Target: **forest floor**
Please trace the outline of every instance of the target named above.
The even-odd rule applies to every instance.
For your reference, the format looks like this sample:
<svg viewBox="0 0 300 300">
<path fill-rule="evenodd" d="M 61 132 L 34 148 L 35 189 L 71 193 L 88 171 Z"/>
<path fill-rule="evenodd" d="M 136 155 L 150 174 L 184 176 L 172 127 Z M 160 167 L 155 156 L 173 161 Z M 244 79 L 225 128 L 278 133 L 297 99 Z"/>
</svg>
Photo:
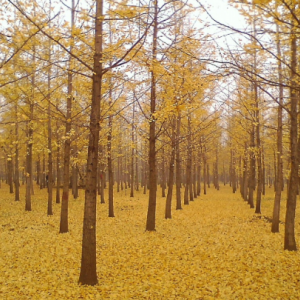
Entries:
<svg viewBox="0 0 300 300">
<path fill-rule="evenodd" d="M 32 212 L 25 212 L 24 193 L 22 188 L 22 201 L 15 202 L 6 185 L 1 187 L 0 194 L 0 300 L 47 299 L 152 299 L 252 299 L 300 299 L 300 252 L 283 251 L 283 240 L 284 224 L 280 225 L 280 233 L 274 234 L 270 233 L 274 191 L 268 189 L 262 203 L 262 215 L 256 215 L 241 198 L 239 193 L 233 194 L 228 187 L 221 186 L 220 192 L 210 188 L 207 195 L 202 195 L 179 211 L 173 210 L 173 217 L 170 221 L 164 219 L 165 198 L 157 197 L 157 232 L 145 232 L 145 227 L 148 198 L 139 191 L 134 198 L 129 198 L 129 189 L 115 194 L 115 218 L 108 218 L 108 204 L 98 205 L 97 226 L 97 269 L 99 284 L 92 287 L 78 285 L 80 269 L 84 192 L 80 189 L 80 199 L 69 201 L 69 233 L 59 235 L 60 205 L 54 203 L 54 216 L 47 217 L 47 191 L 36 188 L 36 193 L 33 197 Z M 300 211 L 298 207 L 296 222 L 297 243 L 300 248 Z M 285 208 L 285 201 L 282 202 L 281 219 L 284 222 Z"/>
</svg>

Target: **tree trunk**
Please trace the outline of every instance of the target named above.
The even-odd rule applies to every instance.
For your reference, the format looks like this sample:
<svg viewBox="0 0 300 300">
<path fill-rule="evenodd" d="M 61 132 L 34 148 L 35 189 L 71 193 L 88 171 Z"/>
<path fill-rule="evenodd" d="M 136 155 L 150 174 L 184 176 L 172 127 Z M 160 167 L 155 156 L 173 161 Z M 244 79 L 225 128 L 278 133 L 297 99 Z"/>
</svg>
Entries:
<svg viewBox="0 0 300 300">
<path fill-rule="evenodd" d="M 66 120 L 66 138 L 64 144 L 64 157 L 63 162 L 64 160 L 63 169 L 63 182 L 62 201 L 61 206 L 60 227 L 60 233 L 64 233 L 68 232 L 68 211 L 69 191 L 70 169 L 70 160 L 71 142 L 70 138 L 71 124 L 71 118 L 72 96 L 72 82 L 70 78 L 72 75 L 70 72 L 68 75 L 68 82 L 69 80 L 68 89 L 67 111 Z"/>
<path fill-rule="evenodd" d="M 100 162 L 100 194 L 100 203 L 103 204 L 105 203 L 105 196 L 104 192 L 105 186 L 105 169 L 105 164 L 102 162 Z M 103 147 L 104 146 L 100 145 L 100 153 L 104 158 L 104 154 Z"/>
<path fill-rule="evenodd" d="M 136 152 L 135 159 L 135 169 L 136 167 L 135 174 L 135 183 L 136 191 L 139 191 L 139 175 L 138 168 L 139 164 L 138 155 L 138 151 L 137 146 L 138 148 L 137 139 L 137 134 L 135 134 L 135 154 Z"/>
<path fill-rule="evenodd" d="M 189 155 L 190 161 L 190 165 L 189 174 L 190 172 L 189 181 L 189 199 L 190 201 L 194 201 L 193 184 L 194 180 L 193 165 L 193 156 L 192 145 L 190 142 L 190 151 Z"/>
<path fill-rule="evenodd" d="M 51 108 L 51 68 L 49 65 L 47 82 L 48 88 L 48 94 L 47 98 L 48 102 L 48 112 L 47 110 L 48 116 L 48 200 L 47 215 L 53 215 L 53 192 L 52 188 L 53 182 L 53 166 L 52 145 L 52 139 Z M 49 39 L 49 57 L 48 62 L 50 65 L 51 59 L 51 43 Z"/>
<path fill-rule="evenodd" d="M 196 169 L 197 175 L 197 196 L 200 196 L 201 192 L 201 156 L 200 147 L 198 148 L 197 157 L 197 171 Z"/>
<path fill-rule="evenodd" d="M 254 125 L 252 125 L 252 127 L 250 135 L 250 140 L 249 159 L 250 163 L 249 168 L 248 189 L 248 202 L 250 206 L 250 208 L 254 208 L 254 201 L 253 197 L 255 188 L 255 154 L 254 150 L 255 144 L 255 132 Z"/>
<path fill-rule="evenodd" d="M 28 138 L 26 150 L 26 182 L 25 203 L 25 210 L 27 211 L 31 211 L 31 202 L 32 188 L 31 190 L 32 182 L 32 158 L 33 138 L 33 118 L 34 106 L 33 99 L 32 99 L 29 105 L 30 109 L 30 120 L 27 124 L 27 138 Z M 32 89 L 34 89 L 35 76 L 33 74 L 32 83 Z M 34 96 L 34 91 L 32 93 Z"/>
<path fill-rule="evenodd" d="M 206 179 L 207 183 L 207 187 L 210 188 L 210 176 L 209 165 L 210 164 L 206 163 L 207 169 L 207 175 Z"/>
<path fill-rule="evenodd" d="M 282 121 L 283 113 L 283 89 L 282 80 L 283 82 L 282 73 L 282 64 L 280 60 L 278 60 L 278 65 L 279 87 L 279 102 L 278 106 L 277 127 L 277 173 L 275 178 L 276 180 L 275 187 L 275 197 L 273 210 L 273 214 L 271 232 L 275 233 L 279 232 L 280 210 L 281 194 L 282 190 L 283 176 L 283 161 L 282 157 L 283 153 L 283 119 Z M 278 57 L 281 57 L 281 47 L 279 35 L 279 27 L 277 23 L 276 27 L 277 31 L 277 53 Z"/>
<path fill-rule="evenodd" d="M 78 186 L 78 166 L 77 161 L 72 167 L 72 190 L 73 198 L 76 199 L 79 197 Z M 75 160 L 77 158 L 77 154 L 76 153 L 77 151 L 77 147 L 75 147 L 74 156 Z"/>
<path fill-rule="evenodd" d="M 56 164 L 56 170 L 57 174 L 56 183 L 56 203 L 59 204 L 60 202 L 60 188 L 61 182 L 60 165 L 60 148 L 58 140 L 58 133 L 57 136 L 57 147 Z"/>
<path fill-rule="evenodd" d="M 108 166 L 107 164 L 108 172 L 108 178 L 109 184 L 108 188 L 109 192 L 108 198 L 109 206 L 109 212 L 108 216 L 110 217 L 114 217 L 114 209 L 113 188 L 114 182 L 113 175 L 112 156 L 112 116 L 111 114 L 109 115 L 108 126 L 107 146 L 107 154 Z M 110 102 L 112 101 L 112 87 L 110 87 Z M 110 107 L 113 104 L 111 103 L 110 103 Z"/>
<path fill-rule="evenodd" d="M 25 210 L 27 211 L 31 211 L 31 186 L 32 166 L 32 152 L 33 136 L 32 121 L 29 121 L 27 125 L 27 133 L 28 139 L 26 153 L 26 182 L 25 203 Z M 33 118 L 33 104 L 30 104 L 30 116 L 31 116 L 30 120 L 34 119 Z"/>
<path fill-rule="evenodd" d="M 73 74 L 70 72 L 68 72 L 68 91 L 67 102 L 66 125 L 65 137 L 64 150 L 64 157 L 63 162 L 64 160 L 63 173 L 63 187 L 61 208 L 60 225 L 60 233 L 64 233 L 68 232 L 68 213 L 69 191 L 70 169 L 71 138 L 71 118 L 72 114 L 73 88 Z M 70 52 L 72 52 L 73 34 L 74 23 L 75 15 L 75 5 L 74 0 L 72 0 L 71 17 L 71 43 Z M 70 55 L 69 59 L 69 63 L 70 69 L 72 66 L 72 58 Z"/>
<path fill-rule="evenodd" d="M 100 123 L 100 110 L 102 82 L 102 51 L 103 1 L 99 0 L 96 3 L 95 34 L 94 72 L 93 75 L 92 100 L 91 107 L 89 141 L 88 149 L 87 170 L 85 196 L 82 248 L 81 269 L 79 283 L 90 285 L 94 285 L 98 283 L 96 268 L 96 221 L 97 187 L 97 175 L 99 139 Z"/>
<path fill-rule="evenodd" d="M 255 213 L 261 214 L 261 205 L 262 183 L 262 158 L 261 160 L 262 153 L 261 149 L 260 130 L 259 104 L 259 100 L 258 89 L 256 74 L 257 74 L 257 57 L 256 50 L 254 50 L 254 63 L 253 67 L 254 73 L 254 79 L 253 86 L 254 94 L 255 116 L 256 146 L 256 150 L 257 172 L 257 181 L 256 198 Z M 253 22 L 253 26 L 254 38 L 256 38 L 256 20 L 254 16 Z M 254 43 L 256 42 L 254 39 Z"/>
<path fill-rule="evenodd" d="M 265 195 L 266 189 L 265 190 L 266 186 L 266 182 L 265 177 L 266 179 L 265 163 L 265 157 L 263 144 L 261 148 L 262 154 L 262 195 L 266 196 Z"/>
<path fill-rule="evenodd" d="M 236 178 L 237 180 L 236 171 L 236 165 L 235 154 L 233 149 L 231 149 L 231 177 L 232 187 L 233 193 L 235 193 L 237 189 Z"/>
<path fill-rule="evenodd" d="M 119 151 L 117 159 L 117 192 L 120 192 L 120 183 L 121 179 L 120 176 L 121 175 L 120 170 L 120 160 L 121 152 L 121 148 L 119 145 Z"/>
<path fill-rule="evenodd" d="M 247 159 L 248 155 L 247 150 L 247 143 L 245 143 L 244 157 L 243 160 L 243 199 L 248 202 L 248 168 Z"/>
<path fill-rule="evenodd" d="M 297 249 L 295 237 L 295 220 L 296 204 L 298 185 L 298 151 L 297 147 L 298 129 L 298 104 L 298 93 L 297 89 L 298 87 L 296 75 L 297 69 L 297 43 L 296 36 L 294 32 L 295 28 L 292 28 L 291 53 L 291 91 L 290 96 L 291 100 L 290 109 L 290 145 L 291 169 L 290 173 L 288 191 L 286 209 L 285 228 L 284 245 L 284 249 L 292 251 Z"/>
<path fill-rule="evenodd" d="M 206 148 L 204 145 L 203 154 L 202 152 L 203 158 L 203 193 L 205 196 L 207 192 L 206 188 L 207 178 L 207 172 L 206 153 L 205 148 Z"/>
<path fill-rule="evenodd" d="M 14 171 L 15 175 L 14 177 L 15 193 L 15 201 L 20 201 L 20 189 L 19 170 L 19 132 L 18 113 L 18 102 L 16 102 L 15 107 L 15 163 L 14 167 L 15 167 Z"/>
<path fill-rule="evenodd" d="M 189 111 L 188 113 L 188 117 L 187 146 L 187 152 L 186 171 L 186 181 L 184 195 L 184 205 L 189 205 L 189 201 L 193 201 L 192 181 L 192 155 L 191 136 L 191 116 Z"/>
<path fill-rule="evenodd" d="M 180 145 L 180 138 L 181 120 L 181 116 L 179 111 L 178 113 L 176 123 L 176 150 L 175 148 L 176 154 L 175 152 L 176 156 L 176 210 L 180 210 L 182 209 L 181 198 L 181 164 Z"/>
<path fill-rule="evenodd" d="M 131 166 L 130 177 L 130 197 L 134 197 L 134 158 L 135 154 L 134 147 L 134 116 L 135 108 L 133 104 L 132 117 L 131 134 L 131 161 L 130 168 Z"/>
<path fill-rule="evenodd" d="M 197 180 L 198 182 L 197 177 L 198 177 L 197 168 L 195 156 L 196 154 L 194 153 L 193 171 L 193 195 L 194 199 L 197 198 Z"/>
<path fill-rule="evenodd" d="M 215 187 L 218 191 L 220 189 L 219 182 L 219 172 L 218 168 L 219 162 L 219 156 L 218 147 L 217 145 L 216 152 L 216 156 L 215 171 Z"/>
<path fill-rule="evenodd" d="M 147 169 L 149 169 L 149 167 L 147 165 L 146 160 L 144 163 L 144 175 L 143 173 L 144 179 L 144 183 L 143 194 L 146 194 L 147 190 L 147 184 L 148 178 L 147 173 Z"/>
<path fill-rule="evenodd" d="M 201 156 L 200 151 L 198 151 L 198 155 L 197 176 L 197 196 L 200 196 L 201 192 Z"/>
<path fill-rule="evenodd" d="M 162 197 L 166 197 L 165 191 L 166 189 L 166 182 L 165 165 L 165 150 L 163 146 L 162 151 L 162 160 L 161 167 L 162 165 L 161 180 L 162 196 Z"/>
<path fill-rule="evenodd" d="M 42 186 L 43 188 L 47 187 L 46 176 L 46 161 L 45 154 L 45 150 L 43 150 L 43 164 L 42 168 L 43 166 L 42 173 Z"/>
<path fill-rule="evenodd" d="M 12 157 L 13 156 L 9 155 L 7 161 L 8 174 L 8 178 L 9 190 L 11 194 L 14 193 L 13 186 L 13 166 Z"/>
<path fill-rule="evenodd" d="M 150 116 L 149 149 L 149 199 L 147 216 L 146 229 L 148 231 L 155 231 L 156 207 L 156 195 L 157 189 L 156 166 L 156 121 L 155 117 L 156 105 L 156 75 L 157 53 L 157 47 L 158 25 L 158 5 L 157 0 L 154 0 L 153 30 L 152 53 L 152 64 L 153 64 L 151 72 L 151 88 L 150 111 L 151 115 Z"/>
<path fill-rule="evenodd" d="M 47 215 L 53 215 L 53 211 L 52 207 L 53 197 L 52 189 L 53 179 L 53 170 L 52 151 L 52 137 L 51 118 L 50 104 L 50 100 L 49 98 L 48 113 L 48 202 Z"/>
<path fill-rule="evenodd" d="M 172 217 L 171 211 L 172 203 L 173 188 L 174 182 L 174 170 L 175 158 L 176 138 L 176 119 L 177 118 L 173 117 L 172 123 L 172 127 L 171 146 L 171 155 L 169 165 L 169 171 L 168 186 L 168 190 L 166 202 L 165 214 L 165 218 L 167 219 L 171 219 Z"/>
</svg>

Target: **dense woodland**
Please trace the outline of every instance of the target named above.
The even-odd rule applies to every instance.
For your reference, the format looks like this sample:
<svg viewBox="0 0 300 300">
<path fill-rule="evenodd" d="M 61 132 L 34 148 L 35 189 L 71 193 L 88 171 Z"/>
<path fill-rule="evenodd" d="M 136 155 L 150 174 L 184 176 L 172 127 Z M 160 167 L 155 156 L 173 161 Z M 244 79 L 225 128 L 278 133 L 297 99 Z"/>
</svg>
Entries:
<svg viewBox="0 0 300 300">
<path fill-rule="evenodd" d="M 60 221 L 55 224 L 59 233 L 69 233 L 69 204 L 82 192 L 85 198 L 83 222 L 81 267 L 79 283 L 89 285 L 98 284 L 96 265 L 96 225 L 97 213 L 100 204 L 107 204 L 107 216 L 116 219 L 114 197 L 127 190 L 131 198 L 142 193 L 148 197 L 145 225 L 146 231 L 158 231 L 156 209 L 158 196 L 164 198 L 164 219 L 172 219 L 175 210 L 182 210 L 199 196 L 208 195 L 212 189 L 220 190 L 219 201 L 223 201 L 221 190 L 230 186 L 233 193 L 239 194 L 255 213 L 262 214 L 261 200 L 267 189 L 274 191 L 273 210 L 269 231 L 278 234 L 280 221 L 285 221 L 283 249 L 297 251 L 295 227 L 296 200 L 299 189 L 300 128 L 299 73 L 298 60 L 299 56 L 300 4 L 294 0 L 259 0 L 229 1 L 244 18 L 244 23 L 236 27 L 221 23 L 201 1 L 130 0 L 126 1 L 93 0 L 31 1 L 3 0 L 0 9 L 1 22 L 0 33 L 0 119 L 1 139 L 0 174 L 2 182 L 17 201 L 24 202 L 24 209 L 29 212 L 36 210 L 32 201 L 38 189 L 44 189 L 48 195 L 46 215 L 51 216 L 60 206 Z M 283 197 L 286 202 L 285 220 L 280 220 L 280 204 Z M 25 189 L 24 197 L 19 188 Z"/>
</svg>

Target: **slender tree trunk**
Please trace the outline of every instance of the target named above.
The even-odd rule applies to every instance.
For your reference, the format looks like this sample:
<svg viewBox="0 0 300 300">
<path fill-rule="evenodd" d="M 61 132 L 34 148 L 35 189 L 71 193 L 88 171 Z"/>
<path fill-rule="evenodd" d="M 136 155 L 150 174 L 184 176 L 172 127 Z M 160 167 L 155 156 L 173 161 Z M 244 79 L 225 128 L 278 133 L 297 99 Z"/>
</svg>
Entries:
<svg viewBox="0 0 300 300">
<path fill-rule="evenodd" d="M 9 190 L 11 194 L 14 193 L 13 186 L 13 166 L 12 157 L 13 156 L 9 155 L 7 161 L 8 174 L 8 178 Z"/>
<path fill-rule="evenodd" d="M 216 159 L 215 174 L 215 187 L 218 191 L 220 189 L 219 180 L 219 171 L 218 167 L 219 163 L 219 153 L 218 146 L 217 144 L 216 153 Z"/>
<path fill-rule="evenodd" d="M 265 157 L 264 148 L 262 144 L 261 148 L 262 154 L 262 195 L 265 195 L 266 189 L 265 190 L 266 186 L 266 182 L 265 177 L 266 179 L 265 163 Z"/>
<path fill-rule="evenodd" d="M 156 121 L 155 117 L 156 105 L 156 75 L 157 53 L 158 22 L 158 5 L 157 0 L 154 0 L 153 32 L 152 51 L 152 62 L 153 66 L 151 72 L 151 88 L 150 111 L 151 112 L 150 119 L 149 147 L 149 199 L 147 216 L 146 229 L 148 231 L 155 231 L 156 207 L 157 178 L 156 171 Z"/>
<path fill-rule="evenodd" d="M 189 200 L 192 201 L 193 201 L 191 178 L 192 172 L 192 157 L 191 138 L 191 116 L 189 111 L 188 113 L 188 130 L 187 135 L 188 133 L 187 140 L 187 152 L 186 171 L 186 181 L 184 195 L 184 205 L 189 205 Z"/>
<path fill-rule="evenodd" d="M 72 82 L 70 78 L 72 75 L 70 72 L 68 76 L 69 77 L 68 92 L 67 108 L 66 123 L 66 138 L 64 144 L 64 157 L 63 162 L 64 160 L 63 169 L 63 182 L 62 201 L 61 205 L 60 228 L 60 233 L 64 233 L 68 232 L 68 212 L 69 192 L 70 170 L 70 160 L 71 142 L 70 138 L 71 124 L 71 120 L 72 94 Z"/>
<path fill-rule="evenodd" d="M 132 116 L 131 133 L 131 153 L 130 176 L 130 197 L 134 197 L 134 157 L 135 153 L 134 148 L 134 119 L 135 113 L 134 115 L 135 109 L 134 105 L 133 103 Z"/>
<path fill-rule="evenodd" d="M 31 195 L 33 195 L 33 179 L 32 181 L 33 173 L 32 161 L 33 145 L 33 127 L 34 109 L 35 87 L 35 71 L 34 71 L 31 78 L 31 90 L 32 88 L 30 100 L 28 98 L 29 104 L 29 120 L 27 124 L 27 134 L 26 157 L 26 181 L 25 204 L 25 211 L 31 211 L 32 207 L 31 206 Z M 35 65 L 36 59 L 36 48 L 34 44 L 33 49 L 33 65 Z M 35 15 L 35 10 L 34 13 Z"/>
<path fill-rule="evenodd" d="M 15 166 L 14 174 L 15 173 L 14 179 L 15 189 L 15 201 L 20 201 L 20 189 L 19 170 L 19 132 L 18 113 L 18 102 L 16 102 L 15 107 Z"/>
<path fill-rule="evenodd" d="M 69 191 L 70 169 L 71 138 L 70 136 L 71 130 L 72 103 L 73 99 L 73 75 L 69 70 L 68 75 L 68 90 L 67 103 L 66 122 L 66 126 L 64 148 L 64 156 L 63 163 L 64 161 L 63 172 L 63 182 L 62 201 L 61 206 L 60 227 L 60 233 L 68 232 L 68 213 Z M 71 43 L 70 52 L 72 52 L 73 46 L 73 35 L 75 12 L 75 5 L 74 0 L 72 0 L 71 17 Z M 72 59 L 70 55 L 69 59 L 69 63 L 70 69 L 72 66 Z"/>
<path fill-rule="evenodd" d="M 198 151 L 198 155 L 196 156 L 198 156 L 197 169 L 197 196 L 200 196 L 201 192 L 201 155 L 200 151 Z"/>
<path fill-rule="evenodd" d="M 43 163 L 42 178 L 42 184 L 43 188 L 47 187 L 46 176 L 46 160 L 45 155 L 45 151 L 43 148 Z"/>
<path fill-rule="evenodd" d="M 105 186 L 105 165 L 103 161 L 101 161 L 100 164 L 100 203 L 103 204 L 105 203 L 105 196 L 104 192 Z M 104 156 L 104 150 L 102 145 L 100 145 L 100 151 L 99 151 L 102 156 L 103 158 Z"/>
<path fill-rule="evenodd" d="M 56 183 L 56 202 L 57 204 L 60 203 L 60 188 L 61 182 L 60 165 L 60 146 L 58 136 L 58 132 L 57 135 L 57 143 L 56 160 L 56 170 L 57 174 Z M 57 127 L 58 129 L 58 126 Z"/>
<path fill-rule="evenodd" d="M 206 154 L 206 148 L 204 145 L 203 150 L 203 154 L 202 152 L 203 158 L 203 193 L 205 196 L 207 192 L 206 188 L 207 178 L 207 171 Z"/>
<path fill-rule="evenodd" d="M 143 173 L 144 179 L 144 185 L 143 194 L 146 194 L 147 190 L 147 184 L 148 178 L 147 173 L 147 169 L 149 169 L 149 167 L 147 165 L 146 160 L 144 163 L 144 175 Z"/>
<path fill-rule="evenodd" d="M 190 177 L 190 173 L 188 169 L 189 167 L 188 163 L 188 159 L 187 158 L 186 165 L 186 170 L 185 181 L 184 198 L 184 205 L 189 205 L 189 190 L 190 184 L 189 182 L 190 180 L 189 175 Z"/>
<path fill-rule="evenodd" d="M 135 154 L 136 152 L 135 159 L 135 168 L 136 166 L 135 175 L 135 181 L 136 191 L 139 191 L 139 173 L 138 168 L 139 164 L 138 155 L 138 150 L 137 146 L 138 148 L 137 137 L 137 133 L 135 133 Z"/>
<path fill-rule="evenodd" d="M 248 169 L 247 159 L 248 155 L 247 150 L 248 147 L 246 142 L 245 145 L 244 155 L 243 162 L 243 199 L 248 202 Z"/>
<path fill-rule="evenodd" d="M 255 121 L 256 125 L 255 126 L 256 146 L 256 150 L 257 172 L 257 181 L 256 198 L 255 213 L 261 214 L 261 205 L 262 183 L 262 158 L 261 160 L 262 153 L 261 149 L 260 130 L 260 126 L 259 105 L 259 101 L 258 88 L 256 75 L 254 75 L 254 79 L 253 86 L 254 94 L 255 116 Z M 253 68 L 254 70 L 254 74 L 257 74 L 257 57 L 256 50 L 254 50 L 254 63 Z M 253 26 L 254 38 L 256 38 L 256 17 L 254 16 L 253 22 Z M 254 43 L 256 42 L 255 40 Z"/>
<path fill-rule="evenodd" d="M 168 188 L 167 197 L 166 201 L 165 216 L 166 219 L 171 219 L 172 217 L 171 211 L 172 203 L 173 188 L 174 182 L 174 170 L 175 158 L 176 138 L 176 119 L 177 118 L 173 117 L 172 123 L 172 127 L 171 146 L 171 155 L 169 165 L 169 169 Z"/>
<path fill-rule="evenodd" d="M 227 181 L 226 177 L 225 164 L 223 160 L 223 169 L 222 173 L 223 177 L 223 182 L 224 186 L 225 186 L 227 182 L 225 181 Z"/>
<path fill-rule="evenodd" d="M 112 145 L 111 147 L 112 139 L 112 117 L 110 114 L 109 119 L 109 129 L 107 145 L 108 157 L 108 172 L 109 188 L 108 186 L 109 192 L 109 200 L 108 198 L 109 206 L 109 217 L 114 217 L 114 208 L 113 189 L 114 182 L 113 177 L 112 157 Z"/>
<path fill-rule="evenodd" d="M 162 161 L 161 166 L 162 164 L 161 180 L 162 196 L 162 197 L 166 197 L 165 190 L 166 192 L 166 182 L 165 165 L 165 150 L 163 146 L 162 151 Z"/>
<path fill-rule="evenodd" d="M 299 85 L 296 78 L 297 70 L 297 41 L 295 32 L 295 28 L 292 28 L 291 53 L 291 90 L 290 119 L 290 147 L 291 167 L 288 190 L 286 209 L 285 228 L 284 245 L 284 249 L 287 250 L 293 251 L 297 250 L 296 242 L 295 237 L 295 221 L 296 203 L 298 187 L 298 150 L 297 146 L 298 130 L 298 100 L 299 102 L 297 89 Z"/>
<path fill-rule="evenodd" d="M 190 167 L 189 171 L 190 175 L 189 186 L 189 199 L 190 201 L 194 201 L 193 184 L 194 180 L 193 165 L 193 157 L 192 144 L 190 144 Z"/>
<path fill-rule="evenodd" d="M 258 117 L 259 111 L 257 111 L 257 116 L 256 121 L 257 119 L 256 130 L 256 136 L 257 156 L 257 171 L 258 169 L 257 178 L 257 188 L 256 193 L 257 191 L 256 198 L 256 206 L 255 213 L 261 214 L 261 205 L 262 185 L 262 162 L 261 155 L 262 157 L 261 148 L 260 134 L 259 115 Z"/>
<path fill-rule="evenodd" d="M 209 165 L 210 164 L 206 163 L 207 171 L 207 175 L 206 179 L 207 183 L 207 187 L 210 188 L 210 176 Z"/>
<path fill-rule="evenodd" d="M 193 195 L 194 199 L 197 198 L 197 175 L 198 177 L 197 168 L 195 156 L 195 152 L 194 154 L 194 158 L 193 162 L 194 160 L 193 167 Z"/>
<path fill-rule="evenodd" d="M 43 172 L 43 167 L 40 155 L 40 153 L 38 157 L 39 173 L 39 185 L 40 189 L 43 189 L 44 188 L 43 183 L 44 185 L 44 181 L 43 177 L 44 179 Z"/>
<path fill-rule="evenodd" d="M 176 210 L 180 210 L 182 209 L 181 196 L 181 164 L 180 145 L 180 138 L 181 132 L 180 134 L 181 128 L 181 116 L 179 111 L 177 116 L 176 123 L 176 145 L 175 152 L 176 160 Z"/>
<path fill-rule="evenodd" d="M 90 127 L 88 153 L 87 166 L 86 186 L 85 193 L 84 219 L 83 224 L 82 256 L 81 261 L 81 269 L 79 281 L 80 284 L 94 285 L 98 283 L 96 268 L 96 227 L 97 181 L 98 151 L 100 124 L 99 126 L 100 116 L 100 110 L 102 82 L 102 59 L 103 7 L 103 0 L 96 0 L 96 7 L 95 30 L 95 42 L 94 65 L 91 112 L 90 119 Z"/>
<path fill-rule="evenodd" d="M 36 181 L 37 185 L 41 186 L 40 185 L 40 180 L 41 176 L 40 174 L 41 170 L 40 167 L 41 169 L 40 164 L 40 155 L 38 155 L 38 159 L 36 163 Z"/>
<path fill-rule="evenodd" d="M 100 195 L 101 195 L 101 175 L 102 177 L 101 172 L 101 165 L 98 161 L 98 167 L 97 182 L 97 194 Z M 101 148 L 101 144 L 100 147 L 98 148 Z"/>
<path fill-rule="evenodd" d="M 72 168 L 72 191 L 74 199 L 77 199 L 79 197 L 78 182 L 78 163 L 75 163 L 73 167 Z M 74 153 L 74 157 L 76 160 L 77 156 L 77 153 Z"/>
<path fill-rule="evenodd" d="M 278 107 L 277 126 L 277 173 L 275 178 L 276 180 L 275 187 L 275 197 L 273 210 L 273 214 L 271 232 L 275 233 L 279 232 L 280 207 L 281 197 L 283 178 L 283 161 L 282 157 L 283 153 L 283 122 L 282 118 L 283 114 L 283 89 L 282 80 L 283 82 L 282 73 L 282 64 L 280 60 L 278 60 L 278 65 L 279 87 L 279 103 Z M 277 31 L 277 53 L 278 57 L 281 57 L 281 47 L 279 35 L 279 28 L 278 24 L 276 25 Z"/>
<path fill-rule="evenodd" d="M 53 183 L 53 165 L 52 144 L 52 137 L 51 106 L 51 68 L 49 65 L 48 72 L 47 84 L 48 86 L 48 97 L 47 95 L 48 103 L 48 112 L 47 110 L 48 118 L 48 200 L 47 215 L 53 215 L 53 191 L 52 187 Z M 49 57 L 48 62 L 50 65 L 51 61 L 51 43 L 49 39 Z"/>
<path fill-rule="evenodd" d="M 240 185 L 239 184 L 240 195 L 241 193 L 243 200 L 244 198 L 243 191 L 244 187 L 243 184 L 244 184 L 243 179 L 243 174 L 242 159 L 241 154 L 239 157 L 239 175 L 238 173 Z"/>
<path fill-rule="evenodd" d="M 47 215 L 53 215 L 53 211 L 52 207 L 53 199 L 52 187 L 53 181 L 53 169 L 52 150 L 52 137 L 51 118 L 50 104 L 50 100 L 49 98 L 48 113 L 48 202 Z"/>
<path fill-rule="evenodd" d="M 6 158 L 4 163 L 5 169 L 5 183 L 8 184 L 8 175 L 7 164 L 7 160 Z"/>
<path fill-rule="evenodd" d="M 124 188 L 124 176 L 123 161 L 123 156 L 121 156 L 120 161 L 120 182 L 121 190 L 125 189 Z"/>
<path fill-rule="evenodd" d="M 232 187 L 233 193 L 235 193 L 237 189 L 236 178 L 237 180 L 236 171 L 236 163 L 235 154 L 233 149 L 231 149 L 231 177 Z"/>
<path fill-rule="evenodd" d="M 128 167 L 127 160 L 127 149 L 125 149 L 124 166 L 123 178 L 124 182 L 124 187 L 126 191 L 127 188 L 127 172 L 128 168 L 126 167 Z"/>
<path fill-rule="evenodd" d="M 27 211 L 31 211 L 31 186 L 32 166 L 32 156 L 33 136 L 32 121 L 29 121 L 27 125 L 27 135 L 28 137 L 26 155 L 26 183 L 25 204 L 25 210 Z M 31 116 L 30 120 L 33 120 L 33 104 L 30 104 L 30 116 Z"/>
<path fill-rule="evenodd" d="M 107 163 L 108 173 L 108 178 L 109 184 L 108 188 L 109 192 L 108 198 L 109 206 L 109 211 L 108 216 L 110 217 L 114 217 L 114 200 L 113 189 L 114 181 L 113 176 L 112 155 L 112 132 L 113 118 L 112 114 L 109 115 L 108 124 L 107 147 L 107 159 L 108 165 Z M 110 77 L 109 97 L 109 101 L 110 101 L 109 105 L 111 108 L 112 104 L 112 84 L 111 79 Z"/>
<path fill-rule="evenodd" d="M 119 145 L 119 151 L 117 159 L 117 192 L 120 192 L 120 183 L 121 179 L 120 176 L 121 175 L 120 170 L 120 160 L 121 152 L 121 148 Z"/>
<path fill-rule="evenodd" d="M 254 150 L 255 144 L 255 138 L 254 125 L 252 125 L 252 127 L 250 135 L 250 139 L 249 162 L 250 160 L 249 169 L 248 188 L 248 202 L 250 206 L 250 208 L 254 208 L 254 203 L 253 196 L 255 188 L 255 154 Z"/>
</svg>

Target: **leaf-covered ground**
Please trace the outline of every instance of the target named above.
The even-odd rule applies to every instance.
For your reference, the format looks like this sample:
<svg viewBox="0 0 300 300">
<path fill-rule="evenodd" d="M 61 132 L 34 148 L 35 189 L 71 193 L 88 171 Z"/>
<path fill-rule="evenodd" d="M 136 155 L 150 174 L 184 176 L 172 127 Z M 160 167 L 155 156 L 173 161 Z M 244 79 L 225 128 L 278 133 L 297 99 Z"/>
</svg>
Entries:
<svg viewBox="0 0 300 300">
<path fill-rule="evenodd" d="M 33 212 L 24 212 L 24 200 L 16 203 L 5 185 L 0 191 L 0 299 L 57 299 L 194 299 L 300 299 L 300 253 L 283 251 L 283 224 L 279 234 L 270 234 L 270 220 L 273 202 L 273 193 L 271 188 L 263 199 L 262 216 L 256 215 L 241 199 L 238 193 L 233 195 L 227 186 L 218 191 L 209 188 L 208 195 L 199 197 L 181 211 L 173 211 L 173 220 L 163 220 L 165 199 L 158 197 L 157 232 L 145 232 L 145 225 L 147 206 L 147 196 L 137 193 L 135 198 L 129 198 L 129 191 L 123 191 L 115 196 L 115 218 L 108 218 L 107 204 L 98 205 L 97 244 L 98 255 L 97 264 L 99 285 L 92 287 L 78 285 L 80 266 L 83 207 L 83 190 L 78 200 L 70 200 L 69 224 L 70 232 L 66 234 L 59 234 L 60 205 L 54 203 L 54 216 L 47 217 L 47 193 L 37 189 L 33 199 Z M 298 209 L 296 222 L 297 226 L 297 242 L 300 247 L 300 214 Z M 285 203 L 282 203 L 282 220 L 284 220 Z"/>
</svg>

